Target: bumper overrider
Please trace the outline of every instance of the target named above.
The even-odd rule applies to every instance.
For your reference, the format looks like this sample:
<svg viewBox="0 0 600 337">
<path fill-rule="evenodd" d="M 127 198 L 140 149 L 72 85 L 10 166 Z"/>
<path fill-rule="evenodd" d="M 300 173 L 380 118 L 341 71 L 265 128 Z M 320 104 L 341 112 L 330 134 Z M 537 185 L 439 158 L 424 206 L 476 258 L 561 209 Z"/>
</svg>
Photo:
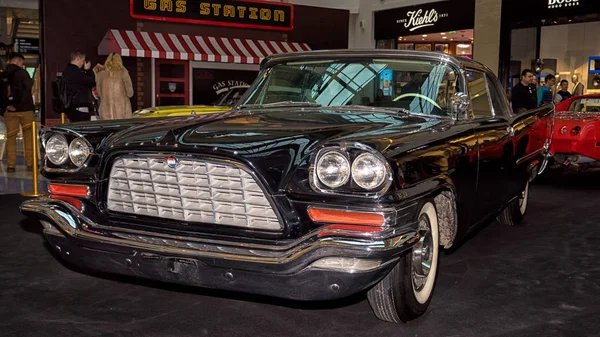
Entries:
<svg viewBox="0 0 600 337">
<path fill-rule="evenodd" d="M 321 227 L 294 241 L 283 245 L 263 245 L 175 236 L 145 232 L 96 223 L 68 203 L 60 200 L 43 197 L 25 202 L 21 205 L 22 214 L 38 218 L 42 222 L 46 239 L 61 257 L 74 265 L 106 272 L 133 276 L 180 284 L 299 300 L 329 300 L 346 297 L 367 289 L 380 280 L 392 269 L 402 254 L 410 249 L 418 240 L 417 223 L 410 220 L 400 226 L 393 226 L 380 231 L 368 232 L 353 231 L 342 227 Z M 416 204 L 401 209 L 403 214 L 411 214 Z"/>
</svg>

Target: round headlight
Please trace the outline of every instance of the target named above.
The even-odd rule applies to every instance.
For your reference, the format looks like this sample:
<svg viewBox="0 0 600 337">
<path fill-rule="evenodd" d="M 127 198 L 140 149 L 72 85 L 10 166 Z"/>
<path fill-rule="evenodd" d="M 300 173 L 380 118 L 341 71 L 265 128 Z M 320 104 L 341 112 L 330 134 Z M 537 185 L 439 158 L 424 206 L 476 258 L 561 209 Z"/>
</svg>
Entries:
<svg viewBox="0 0 600 337">
<path fill-rule="evenodd" d="M 69 146 L 67 141 L 65 137 L 61 134 L 55 134 L 50 137 L 46 143 L 45 148 L 46 155 L 49 161 L 55 165 L 59 166 L 65 164 L 69 157 Z"/>
<path fill-rule="evenodd" d="M 369 153 L 363 153 L 355 159 L 352 165 L 352 177 L 354 182 L 363 189 L 372 190 L 380 186 L 386 180 L 387 172 L 386 163 L 374 155 Z"/>
<path fill-rule="evenodd" d="M 318 161 L 316 167 L 316 173 L 319 180 L 324 184 L 330 188 L 337 188 L 347 183 L 350 176 L 350 165 L 348 159 L 340 153 L 335 151 L 330 151 L 321 156 Z"/>
<path fill-rule="evenodd" d="M 81 167 L 85 162 L 91 153 L 90 146 L 86 140 L 82 138 L 77 138 L 72 141 L 69 147 L 69 156 L 73 164 L 77 166 L 77 167 Z"/>
</svg>

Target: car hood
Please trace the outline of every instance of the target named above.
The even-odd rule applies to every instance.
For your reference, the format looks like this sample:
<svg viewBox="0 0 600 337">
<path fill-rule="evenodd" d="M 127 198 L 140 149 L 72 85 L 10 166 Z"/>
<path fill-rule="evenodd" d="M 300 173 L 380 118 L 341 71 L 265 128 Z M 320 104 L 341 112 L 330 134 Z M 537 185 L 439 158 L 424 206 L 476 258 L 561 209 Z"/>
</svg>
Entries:
<svg viewBox="0 0 600 337">
<path fill-rule="evenodd" d="M 321 146 L 348 143 L 359 143 L 369 146 L 390 158 L 410 150 L 421 147 L 444 136 L 444 132 L 433 132 L 443 130 L 453 123 L 451 119 L 428 116 L 396 114 L 383 111 L 304 108 L 292 109 L 276 109 L 257 111 L 235 110 L 218 114 L 211 114 L 155 120 L 145 123 L 133 119 L 129 127 L 125 121 L 103 126 L 103 130 L 114 130 L 95 148 L 97 154 L 109 161 L 115 155 L 126 153 L 160 153 L 166 155 L 183 155 L 191 153 L 198 153 L 242 162 L 266 179 L 266 183 L 274 193 L 285 188 L 286 177 L 291 177 L 291 172 L 307 172 L 311 154 Z M 87 129 L 81 126 L 76 130 L 79 134 L 99 132 L 98 125 L 88 125 Z"/>
<path fill-rule="evenodd" d="M 234 111 L 217 114 L 184 117 L 144 124 L 122 132 L 111 140 L 111 147 L 118 147 L 130 144 L 154 142 L 175 144 L 197 148 L 217 149 L 225 151 L 235 151 L 238 155 L 253 156 L 269 149 L 287 147 L 297 147 L 307 150 L 322 143 L 349 142 L 360 142 L 373 147 L 383 153 L 403 143 L 403 140 L 414 139 L 415 134 L 426 132 L 430 134 L 432 129 L 443 128 L 453 121 L 449 119 L 430 116 L 398 114 L 383 112 L 347 110 L 313 109 L 286 109 L 288 110 Z M 390 147 L 390 142 L 394 143 L 394 147 Z"/>
</svg>

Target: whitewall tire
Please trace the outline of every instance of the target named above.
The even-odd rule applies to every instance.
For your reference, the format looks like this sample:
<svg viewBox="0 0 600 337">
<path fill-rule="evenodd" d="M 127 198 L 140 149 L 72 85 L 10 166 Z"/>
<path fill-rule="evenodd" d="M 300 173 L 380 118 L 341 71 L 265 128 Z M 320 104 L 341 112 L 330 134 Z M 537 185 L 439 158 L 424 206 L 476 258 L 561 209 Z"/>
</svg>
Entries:
<svg viewBox="0 0 600 337">
<path fill-rule="evenodd" d="M 439 226 L 435 207 L 432 202 L 426 202 L 421 208 L 418 219 L 419 225 L 419 240 L 408 253 L 402 256 L 397 264 L 388 275 L 373 287 L 367 294 L 369 302 L 376 316 L 382 320 L 396 323 L 407 322 L 417 318 L 425 313 L 432 298 L 436 282 L 440 247 L 439 242 Z"/>
</svg>

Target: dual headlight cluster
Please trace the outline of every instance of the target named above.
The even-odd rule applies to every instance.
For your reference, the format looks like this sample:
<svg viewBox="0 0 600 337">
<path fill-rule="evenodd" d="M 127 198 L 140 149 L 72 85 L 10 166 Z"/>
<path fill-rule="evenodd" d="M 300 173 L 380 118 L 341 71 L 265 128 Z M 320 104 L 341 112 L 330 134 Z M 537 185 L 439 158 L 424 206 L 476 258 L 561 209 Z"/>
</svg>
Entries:
<svg viewBox="0 0 600 337">
<path fill-rule="evenodd" d="M 62 134 L 54 134 L 49 137 L 45 144 L 45 151 L 47 159 L 53 164 L 57 166 L 63 166 L 70 160 L 72 164 L 79 167 L 83 166 L 91 154 L 92 150 L 91 146 L 87 140 L 81 137 L 74 138 L 69 144 L 66 137 Z"/>
<path fill-rule="evenodd" d="M 314 167 L 314 182 L 317 188 L 321 190 L 325 190 L 353 192 L 381 192 L 389 187 L 391 180 L 391 172 L 386 160 L 378 153 L 355 148 L 326 148 L 318 152 Z"/>
</svg>

